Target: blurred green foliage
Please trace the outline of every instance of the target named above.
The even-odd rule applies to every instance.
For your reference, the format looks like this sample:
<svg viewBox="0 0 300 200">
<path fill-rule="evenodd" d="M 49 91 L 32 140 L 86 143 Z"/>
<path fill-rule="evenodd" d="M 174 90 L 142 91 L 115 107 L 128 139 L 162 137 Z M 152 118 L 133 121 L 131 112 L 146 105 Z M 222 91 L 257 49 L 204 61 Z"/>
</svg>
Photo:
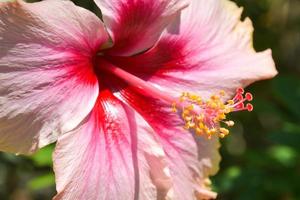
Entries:
<svg viewBox="0 0 300 200">
<path fill-rule="evenodd" d="M 252 114 L 244 113 L 235 114 L 231 116 L 238 123 L 232 130 L 232 135 L 223 140 L 221 149 L 222 159 L 220 172 L 212 180 L 214 189 L 219 193 L 219 200 L 300 200 L 300 143 L 300 12 L 300 0 L 236 0 L 237 4 L 244 7 L 244 16 L 249 16 L 252 20 L 255 28 L 254 39 L 254 45 L 257 50 L 263 50 L 267 48 L 272 48 L 275 61 L 280 74 L 275 79 L 254 84 L 249 89 L 255 96 L 254 104 L 255 108 Z M 51 156 L 54 146 L 50 145 L 30 157 L 18 156 L 0 153 L 0 200 L 49 200 L 55 193 L 54 176 L 53 176 Z M 76 0 L 76 4 L 100 13 L 92 1 L 84 1 Z"/>
</svg>

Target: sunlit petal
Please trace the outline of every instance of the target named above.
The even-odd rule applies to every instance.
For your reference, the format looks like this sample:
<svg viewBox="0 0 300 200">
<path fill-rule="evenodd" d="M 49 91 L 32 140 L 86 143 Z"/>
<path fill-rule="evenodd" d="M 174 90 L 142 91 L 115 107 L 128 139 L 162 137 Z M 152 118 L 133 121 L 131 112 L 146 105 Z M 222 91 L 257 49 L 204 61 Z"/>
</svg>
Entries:
<svg viewBox="0 0 300 200">
<path fill-rule="evenodd" d="M 102 11 L 104 21 L 111 35 L 113 42 L 113 47 L 107 51 L 114 55 L 130 55 L 139 53 L 153 46 L 165 27 L 172 22 L 175 16 L 183 7 L 187 5 L 185 0 L 137 0 L 139 1 L 133 0 L 95 0 L 96 3 Z"/>
<path fill-rule="evenodd" d="M 52 0 L 54 1 L 29 4 L 20 1 L 5 3 L 0 3 L 0 125 L 0 150 L 18 153 L 28 153 L 55 141 L 58 135 L 75 127 L 91 111 L 98 94 L 98 86 L 97 79 L 92 70 L 92 56 L 107 39 L 107 35 L 101 22 L 96 16 L 68 1 Z"/>
</svg>

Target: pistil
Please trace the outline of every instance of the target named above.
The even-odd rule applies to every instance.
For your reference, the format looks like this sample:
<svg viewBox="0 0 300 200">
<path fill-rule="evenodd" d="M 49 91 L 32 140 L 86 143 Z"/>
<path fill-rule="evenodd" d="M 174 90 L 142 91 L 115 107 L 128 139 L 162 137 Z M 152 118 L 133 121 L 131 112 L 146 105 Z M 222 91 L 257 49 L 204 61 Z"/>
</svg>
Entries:
<svg viewBox="0 0 300 200">
<path fill-rule="evenodd" d="M 176 99 L 164 93 L 156 87 L 149 83 L 141 79 L 116 66 L 109 62 L 104 59 L 99 58 L 97 61 L 98 61 L 98 67 L 101 69 L 111 73 L 120 78 L 129 84 L 133 86 L 143 94 L 145 94 L 151 96 L 151 97 L 160 99 L 171 105 L 174 102 L 176 102 Z"/>
<path fill-rule="evenodd" d="M 220 91 L 219 94 L 212 95 L 208 100 L 204 100 L 199 96 L 195 94 L 187 93 L 182 93 L 180 100 L 181 103 L 178 105 L 173 103 L 173 111 L 181 110 L 181 116 L 185 124 L 184 128 L 194 132 L 198 135 L 203 135 L 210 139 L 213 135 L 217 135 L 222 138 L 223 138 L 229 134 L 229 130 L 221 125 L 225 125 L 228 127 L 234 126 L 234 121 L 227 119 L 227 114 L 232 112 L 243 111 L 253 111 L 253 106 L 249 103 L 245 104 L 246 101 L 251 101 L 253 98 L 251 93 L 244 94 L 244 90 L 242 88 L 238 88 L 236 94 L 233 99 L 229 100 L 224 103 L 222 99 L 225 95 L 225 91 Z"/>
<path fill-rule="evenodd" d="M 238 88 L 234 97 L 234 98 L 224 103 L 223 99 L 226 95 L 224 91 L 221 91 L 217 94 L 212 95 L 209 99 L 203 100 L 200 95 L 183 92 L 179 98 L 175 98 L 166 94 L 156 87 L 149 83 L 101 58 L 98 58 L 98 68 L 115 75 L 125 81 L 143 94 L 165 101 L 171 107 L 173 112 L 177 113 L 182 119 L 184 123 L 184 128 L 198 135 L 206 136 L 209 140 L 214 134 L 222 138 L 229 134 L 229 130 L 221 125 L 229 127 L 233 126 L 234 122 L 231 120 L 227 120 L 227 114 L 232 112 L 243 111 L 245 110 L 250 112 L 254 109 L 251 103 L 244 104 L 248 101 L 252 101 L 252 93 L 244 93 L 243 88 Z"/>
</svg>

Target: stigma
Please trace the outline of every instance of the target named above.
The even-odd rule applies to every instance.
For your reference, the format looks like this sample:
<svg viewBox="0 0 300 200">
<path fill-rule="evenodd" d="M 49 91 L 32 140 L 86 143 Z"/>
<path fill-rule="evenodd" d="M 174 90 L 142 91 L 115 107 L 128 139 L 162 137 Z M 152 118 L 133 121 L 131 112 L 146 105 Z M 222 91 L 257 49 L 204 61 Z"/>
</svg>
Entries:
<svg viewBox="0 0 300 200">
<path fill-rule="evenodd" d="M 243 88 L 238 88 L 234 97 L 231 99 L 225 102 L 223 100 L 226 93 L 223 91 L 221 91 L 217 94 L 212 95 L 209 99 L 205 100 L 202 99 L 201 96 L 185 92 L 184 91 L 177 101 L 172 104 L 172 108 L 173 112 L 178 112 L 184 122 L 184 128 L 195 133 L 197 135 L 206 136 L 209 140 L 215 135 L 221 138 L 223 138 L 229 134 L 228 127 L 234 126 L 234 121 L 227 119 L 227 115 L 232 112 L 243 111 L 247 111 L 251 112 L 253 109 L 253 105 L 247 102 L 252 101 L 253 97 L 249 92 L 245 93 Z"/>
</svg>

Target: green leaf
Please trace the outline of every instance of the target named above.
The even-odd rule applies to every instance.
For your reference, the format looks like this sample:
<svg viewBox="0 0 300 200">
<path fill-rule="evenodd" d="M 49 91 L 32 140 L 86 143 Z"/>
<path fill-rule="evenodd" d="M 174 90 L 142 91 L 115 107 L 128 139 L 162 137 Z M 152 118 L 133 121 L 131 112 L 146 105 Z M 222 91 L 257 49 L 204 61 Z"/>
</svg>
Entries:
<svg viewBox="0 0 300 200">
<path fill-rule="evenodd" d="M 295 114 L 300 120 L 300 81 L 299 77 L 289 76 L 280 76 L 273 80 L 273 91 L 276 97 L 282 104 L 284 106 L 292 113 Z"/>
<path fill-rule="evenodd" d="M 274 159 L 280 163 L 285 166 L 291 166 L 295 164 L 296 162 L 297 156 L 297 152 L 292 148 L 288 146 L 278 145 L 272 147 L 268 150 L 268 154 Z"/>
<path fill-rule="evenodd" d="M 46 188 L 54 185 L 55 183 L 55 179 L 53 173 L 49 173 L 44 175 L 43 175 L 35 178 L 31 180 L 27 183 L 27 187 L 31 190 L 38 190 Z"/>
<path fill-rule="evenodd" d="M 32 156 L 31 155 L 31 159 L 35 162 L 36 165 L 41 167 L 44 166 L 52 166 L 52 154 L 54 147 L 53 145 L 49 145 L 40 150 Z"/>
</svg>

